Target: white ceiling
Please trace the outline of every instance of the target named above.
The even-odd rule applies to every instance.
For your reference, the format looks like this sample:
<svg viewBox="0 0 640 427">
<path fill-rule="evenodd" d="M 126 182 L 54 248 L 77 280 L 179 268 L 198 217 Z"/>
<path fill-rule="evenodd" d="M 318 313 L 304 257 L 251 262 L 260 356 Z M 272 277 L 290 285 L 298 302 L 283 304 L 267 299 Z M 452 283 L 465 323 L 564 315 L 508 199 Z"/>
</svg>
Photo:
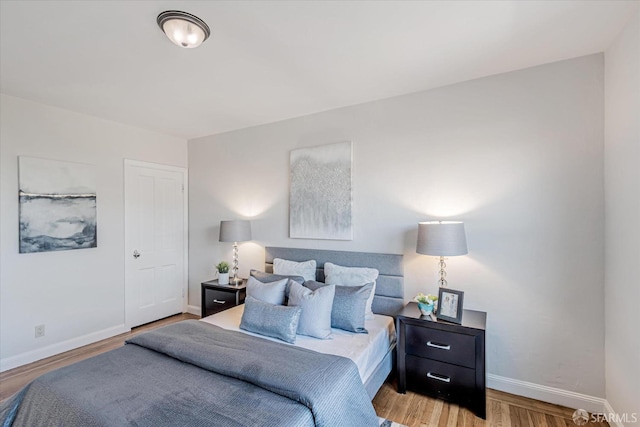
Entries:
<svg viewBox="0 0 640 427">
<path fill-rule="evenodd" d="M 437 87 L 489 75 L 604 51 L 639 5 L 638 1 L 303 1 L 0 1 L 0 89 L 3 93 L 189 139 Z M 213 35 L 198 49 L 181 49 L 172 44 L 155 24 L 156 15 L 172 8 L 195 14 L 207 22 Z"/>
</svg>

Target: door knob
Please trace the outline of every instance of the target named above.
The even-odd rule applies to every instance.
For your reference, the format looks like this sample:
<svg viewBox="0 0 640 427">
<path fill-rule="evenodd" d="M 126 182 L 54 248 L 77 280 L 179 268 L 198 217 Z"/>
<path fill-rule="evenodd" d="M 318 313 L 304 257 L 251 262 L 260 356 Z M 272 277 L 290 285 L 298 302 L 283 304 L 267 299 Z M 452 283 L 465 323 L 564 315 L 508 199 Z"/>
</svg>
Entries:
<svg viewBox="0 0 640 427">
<path fill-rule="evenodd" d="M 135 259 L 139 258 L 141 254 L 136 250 L 134 250 L 133 255 L 133 256 Z"/>
</svg>

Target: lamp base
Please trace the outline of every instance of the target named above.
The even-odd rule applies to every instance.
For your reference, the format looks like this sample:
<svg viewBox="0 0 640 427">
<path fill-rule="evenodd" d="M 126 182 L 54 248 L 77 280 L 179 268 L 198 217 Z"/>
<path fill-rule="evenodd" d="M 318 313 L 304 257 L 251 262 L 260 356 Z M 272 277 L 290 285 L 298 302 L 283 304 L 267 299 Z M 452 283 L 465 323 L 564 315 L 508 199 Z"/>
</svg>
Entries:
<svg viewBox="0 0 640 427">
<path fill-rule="evenodd" d="M 441 287 L 447 287 L 446 274 L 446 265 L 444 256 L 440 256 L 439 258 L 439 262 L 438 264 L 440 269 L 439 274 L 440 274 L 440 278 L 438 282 L 438 286 Z"/>
</svg>

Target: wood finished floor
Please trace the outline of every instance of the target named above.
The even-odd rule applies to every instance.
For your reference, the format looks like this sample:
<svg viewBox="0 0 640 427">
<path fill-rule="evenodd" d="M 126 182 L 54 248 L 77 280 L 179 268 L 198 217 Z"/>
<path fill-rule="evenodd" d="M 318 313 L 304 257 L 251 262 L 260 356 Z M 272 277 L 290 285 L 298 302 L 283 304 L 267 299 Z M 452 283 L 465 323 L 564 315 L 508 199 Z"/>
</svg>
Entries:
<svg viewBox="0 0 640 427">
<path fill-rule="evenodd" d="M 455 404 L 431 398 L 408 391 L 405 395 L 397 393 L 395 381 L 387 381 L 382 387 L 373 400 L 376 413 L 380 416 L 411 427 L 565 427 L 575 427 L 572 417 L 574 410 L 568 408 L 510 394 L 487 388 L 487 420 L 476 417 L 472 412 Z M 587 427 L 603 427 L 609 424 L 604 423 L 589 423 Z"/>
<path fill-rule="evenodd" d="M 19 390 L 25 385 L 42 374 L 53 370 L 88 358 L 119 347 L 123 346 L 126 340 L 140 333 L 162 326 L 188 319 L 199 319 L 200 316 L 185 313 L 170 317 L 135 328 L 128 332 L 85 346 L 44 359 L 10 370 L 0 373 L 0 401 L 5 400 Z"/>
<path fill-rule="evenodd" d="M 487 390 L 487 421 L 474 416 L 472 412 L 457 405 L 434 399 L 409 391 L 403 395 L 396 392 L 395 381 L 391 380 L 383 385 L 373 401 L 376 413 L 380 416 L 411 427 L 486 427 L 576 427 L 571 418 L 573 413 L 571 409 L 493 390 Z M 198 319 L 199 315 L 181 314 L 164 319 L 136 328 L 129 332 L 76 349 L 11 370 L 0 373 L 0 401 L 5 400 L 35 378 L 47 372 L 122 346 L 125 340 L 135 335 L 148 330 L 186 319 Z M 589 427 L 609 426 L 607 424 L 589 423 Z"/>
</svg>

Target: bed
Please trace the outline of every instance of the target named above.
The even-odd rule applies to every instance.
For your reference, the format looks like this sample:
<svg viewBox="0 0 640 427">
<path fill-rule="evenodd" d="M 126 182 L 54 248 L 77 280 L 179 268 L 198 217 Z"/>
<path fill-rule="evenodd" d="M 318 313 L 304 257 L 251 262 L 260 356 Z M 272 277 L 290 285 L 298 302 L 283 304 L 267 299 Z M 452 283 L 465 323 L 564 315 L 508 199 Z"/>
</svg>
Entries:
<svg viewBox="0 0 640 427">
<path fill-rule="evenodd" d="M 130 340 L 123 347 L 48 373 L 33 381 L 0 407 L 1 425 L 34 426 L 109 426 L 124 425 L 173 426 L 249 426 L 282 425 L 294 426 L 379 425 L 370 401 L 392 368 L 393 343 L 375 362 L 361 368 L 349 359 L 276 342 L 218 326 L 210 319 L 181 322 L 138 335 Z M 380 267 L 380 286 L 376 289 L 374 311 L 380 314 L 393 314 L 402 304 L 401 256 L 278 248 L 266 248 L 266 264 L 278 257 L 294 260 L 307 260 L 311 256 L 319 262 L 318 278 L 322 278 L 322 267 L 325 261 L 331 260 L 342 265 Z"/>
<path fill-rule="evenodd" d="M 273 272 L 273 260 L 278 258 L 301 262 L 308 260 L 315 260 L 317 266 L 316 279 L 321 282 L 325 282 L 324 264 L 330 262 L 349 267 L 370 267 L 379 270 L 372 307 L 374 315 L 384 316 L 388 319 L 395 319 L 395 314 L 404 309 L 404 289 L 403 256 L 398 254 L 389 254 L 310 249 L 274 247 L 265 247 L 265 272 Z M 364 372 L 363 379 L 367 392 L 372 400 L 394 367 L 395 344 L 395 322 L 391 321 L 390 327 L 394 331 L 391 335 L 389 346 L 381 359 L 370 372 Z M 355 361 L 361 372 L 360 364 L 356 359 Z M 322 351 L 319 347 L 312 350 Z M 345 354 L 338 354 L 342 356 L 349 357 Z M 381 317 L 375 317 L 380 321 Z M 367 328 L 373 327 L 367 324 Z M 378 323 L 376 330 L 380 327 Z"/>
</svg>

